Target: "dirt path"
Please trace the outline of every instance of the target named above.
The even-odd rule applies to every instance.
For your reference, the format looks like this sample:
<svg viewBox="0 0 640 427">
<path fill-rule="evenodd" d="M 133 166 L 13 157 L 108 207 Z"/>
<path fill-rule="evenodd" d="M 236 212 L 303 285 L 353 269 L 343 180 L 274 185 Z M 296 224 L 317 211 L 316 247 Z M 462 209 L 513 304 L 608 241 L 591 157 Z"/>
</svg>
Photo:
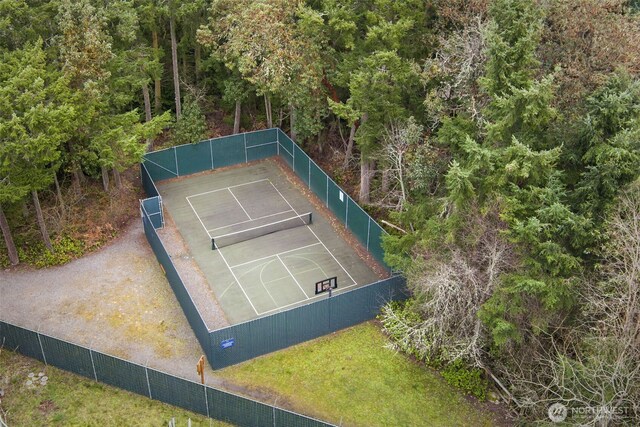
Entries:
<svg viewBox="0 0 640 427">
<path fill-rule="evenodd" d="M 105 248 L 63 266 L 40 270 L 23 268 L 0 271 L 0 319 L 62 339 L 197 381 L 195 365 L 202 351 L 158 263 L 145 238 L 141 223 L 135 219 L 119 237 Z M 212 385 L 218 385 L 212 370 L 208 376 Z"/>
</svg>

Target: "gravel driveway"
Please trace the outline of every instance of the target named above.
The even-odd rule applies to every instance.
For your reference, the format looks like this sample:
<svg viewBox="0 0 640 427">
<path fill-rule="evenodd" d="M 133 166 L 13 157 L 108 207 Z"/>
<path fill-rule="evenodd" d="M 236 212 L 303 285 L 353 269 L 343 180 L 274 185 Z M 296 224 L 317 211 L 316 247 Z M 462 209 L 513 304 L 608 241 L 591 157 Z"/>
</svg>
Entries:
<svg viewBox="0 0 640 427">
<path fill-rule="evenodd" d="M 197 360 L 203 353 L 154 255 L 145 238 L 141 222 L 133 220 L 118 238 L 102 249 L 63 266 L 39 270 L 22 267 L 16 269 L 0 271 L 0 319 L 62 339 L 193 380 L 198 380 L 195 368 Z M 210 370 L 208 377 L 211 385 L 219 385 Z"/>
</svg>

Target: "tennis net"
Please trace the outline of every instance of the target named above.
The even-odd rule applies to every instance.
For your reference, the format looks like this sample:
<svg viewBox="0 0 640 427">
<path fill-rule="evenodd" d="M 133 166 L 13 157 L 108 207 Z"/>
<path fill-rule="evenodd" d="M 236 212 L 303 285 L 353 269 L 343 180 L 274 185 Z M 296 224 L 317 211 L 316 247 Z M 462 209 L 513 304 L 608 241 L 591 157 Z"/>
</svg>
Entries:
<svg viewBox="0 0 640 427">
<path fill-rule="evenodd" d="M 304 214 L 282 220 L 267 224 L 250 228 L 245 230 L 240 231 L 217 236 L 211 238 L 212 248 L 213 250 L 256 238 L 273 233 L 301 226 L 312 224 L 312 213 L 310 212 Z"/>
</svg>

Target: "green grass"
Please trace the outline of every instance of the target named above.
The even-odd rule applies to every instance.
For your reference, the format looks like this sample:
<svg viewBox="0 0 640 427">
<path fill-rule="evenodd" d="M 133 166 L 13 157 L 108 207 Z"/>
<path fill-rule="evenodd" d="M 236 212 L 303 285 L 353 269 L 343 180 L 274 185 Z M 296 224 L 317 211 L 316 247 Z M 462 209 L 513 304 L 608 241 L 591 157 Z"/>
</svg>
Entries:
<svg viewBox="0 0 640 427">
<path fill-rule="evenodd" d="M 34 360 L 3 349 L 0 353 L 0 387 L 4 392 L 0 405 L 7 415 L 8 426 L 165 426 L 174 416 L 178 426 L 186 426 L 190 417 L 194 426 L 217 426 L 226 425 L 178 408 L 84 378 L 43 364 Z M 46 386 L 27 387 L 26 383 L 29 373 L 33 373 L 37 376 L 41 371 L 49 377 Z"/>
<path fill-rule="evenodd" d="M 218 375 L 239 389 L 252 390 L 279 406 L 342 425 L 375 426 L 489 426 L 494 424 L 492 414 L 471 403 L 458 391 L 444 381 L 438 373 L 413 362 L 404 356 L 384 347 L 387 340 L 373 323 L 367 323 L 329 336 L 219 371 Z M 172 417 L 183 427 L 190 417 L 194 426 L 225 425 L 190 412 L 62 371 L 3 349 L 0 353 L 0 389 L 5 390 L 0 405 L 7 414 L 9 426 L 35 425 L 56 426 L 165 426 Z M 25 384 L 30 372 L 37 374 L 43 371 L 49 378 L 47 385 L 29 388 Z"/>
<path fill-rule="evenodd" d="M 278 405 L 284 405 L 316 417 L 345 425 L 374 426 L 487 426 L 495 424 L 491 415 L 475 407 L 458 391 L 446 383 L 438 373 L 415 363 L 400 354 L 385 348 L 386 339 L 374 324 L 368 323 L 348 330 L 219 371 L 219 375 L 236 384 L 269 395 L 279 395 Z"/>
</svg>

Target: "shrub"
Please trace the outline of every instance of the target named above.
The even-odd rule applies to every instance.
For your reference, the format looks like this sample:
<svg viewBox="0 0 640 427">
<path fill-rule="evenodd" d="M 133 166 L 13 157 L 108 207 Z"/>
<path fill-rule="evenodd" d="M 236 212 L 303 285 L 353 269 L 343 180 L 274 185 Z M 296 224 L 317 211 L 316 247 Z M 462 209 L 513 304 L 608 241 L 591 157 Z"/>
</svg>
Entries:
<svg viewBox="0 0 640 427">
<path fill-rule="evenodd" d="M 461 359 L 457 359 L 446 366 L 442 372 L 443 377 L 448 383 L 482 400 L 486 398 L 488 383 L 481 369 L 475 368 L 469 368 L 465 362 Z"/>
</svg>

